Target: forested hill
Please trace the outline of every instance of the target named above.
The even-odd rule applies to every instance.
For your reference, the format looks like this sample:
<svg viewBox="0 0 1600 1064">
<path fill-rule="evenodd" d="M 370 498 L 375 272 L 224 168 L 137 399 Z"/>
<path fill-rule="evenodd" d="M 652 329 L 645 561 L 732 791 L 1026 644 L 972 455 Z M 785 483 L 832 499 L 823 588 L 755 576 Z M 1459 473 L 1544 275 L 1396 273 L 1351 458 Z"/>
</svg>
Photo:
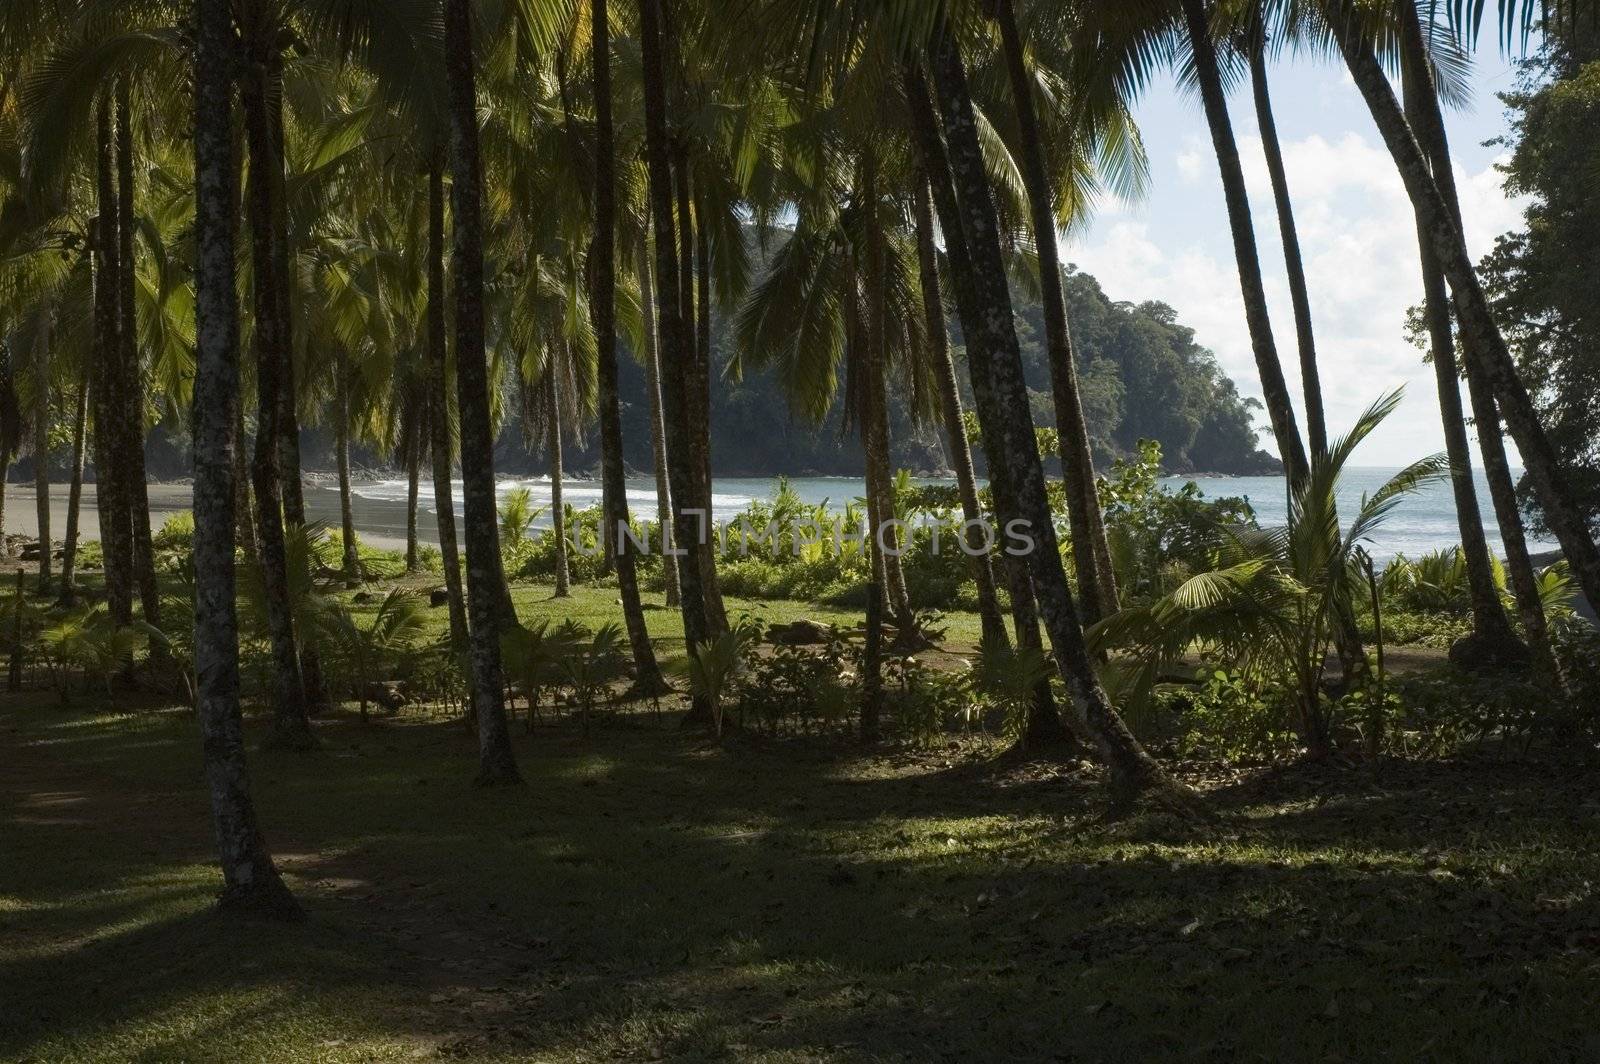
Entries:
<svg viewBox="0 0 1600 1064">
<path fill-rule="evenodd" d="M 1102 465 L 1131 450 L 1142 437 L 1159 440 L 1169 471 L 1247 475 L 1279 472 L 1278 460 L 1260 450 L 1252 424 L 1260 404 L 1240 396 L 1211 355 L 1165 303 L 1114 303 L 1091 275 L 1071 270 L 1067 290 L 1085 409 L 1097 460 Z M 737 381 L 719 374 L 713 382 L 713 465 L 722 476 L 860 475 L 862 455 L 855 438 L 842 435 L 838 406 L 820 427 L 795 420 L 771 374 L 762 370 Z M 650 470 L 649 416 L 643 368 L 624 351 L 620 368 L 626 460 L 632 470 Z M 950 467 L 937 427 L 912 425 L 899 398 L 893 397 L 891 430 L 895 465 L 921 473 L 942 473 Z M 1017 322 L 1037 425 L 1054 425 L 1041 305 L 1023 301 Z M 497 446 L 497 471 L 510 475 L 541 473 L 546 469 L 542 448 L 529 449 L 518 424 L 507 424 Z M 159 433 L 152 435 L 149 464 L 153 475 L 164 478 L 188 475 L 187 447 Z M 305 469 L 328 471 L 335 468 L 331 440 L 323 430 L 306 429 L 303 447 Z M 579 475 L 598 469 L 598 444 L 592 429 L 566 455 L 568 470 Z M 733 353 L 732 315 L 717 314 L 713 323 L 716 364 L 724 367 Z M 965 401 L 970 405 L 959 327 L 952 323 Z M 356 447 L 357 466 L 382 467 L 391 463 Z"/>
<path fill-rule="evenodd" d="M 1159 440 L 1169 469 L 1245 475 L 1280 472 L 1279 460 L 1259 449 L 1253 423 L 1260 404 L 1240 396 L 1211 355 L 1165 303 L 1113 303 L 1092 276 L 1075 270 L 1069 273 L 1067 290 L 1086 413 L 1098 462 L 1105 463 L 1133 449 L 1141 437 Z M 786 399 L 768 372 L 754 372 L 738 382 L 721 376 L 713 382 L 713 463 L 717 475 L 854 475 L 862 473 L 861 449 L 853 437 L 842 436 L 838 406 L 820 427 L 793 420 Z M 1041 305 L 1030 300 L 1021 307 L 1018 324 L 1036 424 L 1054 426 Z M 949 469 L 940 431 L 911 424 L 898 397 L 893 400 L 891 432 L 896 466 L 935 474 Z M 622 373 L 627 462 L 637 470 L 651 467 L 643 370 L 625 357 Z M 508 472 L 543 471 L 541 456 L 526 453 L 519 433 L 509 430 L 500 443 L 498 468 Z M 726 365 L 733 351 L 732 317 L 723 313 L 712 323 L 717 366 Z M 596 440 L 568 453 L 572 468 L 585 471 L 599 464 Z M 970 404 L 959 326 L 952 321 L 964 398 Z"/>
</svg>

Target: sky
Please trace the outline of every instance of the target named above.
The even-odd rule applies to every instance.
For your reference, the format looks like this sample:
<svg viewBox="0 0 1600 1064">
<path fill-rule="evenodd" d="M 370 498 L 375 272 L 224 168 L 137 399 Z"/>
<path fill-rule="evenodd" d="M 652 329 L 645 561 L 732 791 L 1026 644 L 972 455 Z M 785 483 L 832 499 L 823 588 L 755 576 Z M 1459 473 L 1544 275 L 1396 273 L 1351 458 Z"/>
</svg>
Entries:
<svg viewBox="0 0 1600 1064">
<path fill-rule="evenodd" d="M 1397 466 L 1444 448 L 1432 368 L 1403 335 L 1407 308 L 1422 301 L 1414 217 L 1397 173 L 1359 94 L 1344 69 L 1326 61 L 1285 55 L 1270 71 L 1273 102 L 1306 269 L 1329 434 L 1337 436 L 1381 393 L 1404 384 L 1406 401 L 1354 458 L 1357 465 Z M 1152 86 L 1134 110 L 1151 160 L 1151 188 L 1138 203 L 1103 201 L 1086 228 L 1064 238 L 1063 257 L 1096 277 L 1111 300 L 1168 302 L 1246 395 L 1261 397 L 1241 296 L 1219 173 L 1198 96 L 1182 93 L 1168 78 Z M 1478 56 L 1470 109 L 1445 113 L 1470 247 L 1474 260 L 1492 248 L 1496 236 L 1520 226 L 1521 206 L 1505 195 L 1495 164 L 1505 149 L 1483 143 L 1506 132 L 1507 122 L 1496 93 L 1514 88 L 1515 72 L 1490 42 Z M 1248 84 L 1237 86 L 1229 103 L 1244 165 L 1278 349 L 1294 395 L 1300 397 L 1295 331 L 1275 211 Z M 1277 453 L 1263 412 L 1258 420 L 1264 448 Z"/>
</svg>

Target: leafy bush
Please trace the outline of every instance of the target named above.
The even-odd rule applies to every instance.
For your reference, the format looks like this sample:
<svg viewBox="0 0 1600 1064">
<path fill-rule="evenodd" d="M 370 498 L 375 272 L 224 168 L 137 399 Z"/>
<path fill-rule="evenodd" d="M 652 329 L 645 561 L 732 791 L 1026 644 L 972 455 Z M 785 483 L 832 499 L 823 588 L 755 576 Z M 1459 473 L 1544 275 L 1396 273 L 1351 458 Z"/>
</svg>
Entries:
<svg viewBox="0 0 1600 1064">
<path fill-rule="evenodd" d="M 1165 691 L 1154 713 L 1161 739 L 1179 756 L 1261 761 L 1282 757 L 1294 749 L 1296 737 L 1286 724 L 1292 699 L 1285 688 L 1222 669 L 1199 669 L 1194 686 Z"/>
</svg>

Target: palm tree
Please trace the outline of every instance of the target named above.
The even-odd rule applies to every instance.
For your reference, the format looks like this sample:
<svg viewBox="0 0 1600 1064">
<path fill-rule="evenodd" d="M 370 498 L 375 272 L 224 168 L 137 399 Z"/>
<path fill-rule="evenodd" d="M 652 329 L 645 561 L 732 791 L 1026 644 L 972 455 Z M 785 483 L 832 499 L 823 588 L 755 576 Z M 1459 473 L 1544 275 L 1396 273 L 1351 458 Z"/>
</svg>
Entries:
<svg viewBox="0 0 1600 1064">
<path fill-rule="evenodd" d="M 666 432 L 663 411 L 663 393 L 660 377 L 659 333 L 656 318 L 651 251 L 647 239 L 638 251 L 638 284 L 640 296 L 642 341 L 638 353 L 645 363 L 646 383 L 650 406 L 652 454 L 657 496 L 657 519 L 661 537 L 661 553 L 666 604 L 670 609 L 680 605 L 678 558 L 671 539 L 673 521 L 668 468 Z"/>
<path fill-rule="evenodd" d="M 300 916 L 299 907 L 285 887 L 264 844 L 254 810 L 246 764 L 240 714 L 238 644 L 234 572 L 234 503 L 232 452 L 238 394 L 238 326 L 235 299 L 233 239 L 236 173 L 231 131 L 233 31 L 228 0 L 197 0 L 198 28 L 195 53 L 196 263 L 197 367 L 194 404 L 196 613 L 194 637 L 198 709 L 214 827 L 224 879 L 221 908 L 290 919 Z"/>
<path fill-rule="evenodd" d="M 428 426 L 433 467 L 432 478 L 438 532 L 449 606 L 452 647 L 463 657 L 468 651 L 468 631 L 452 489 L 452 447 L 447 362 L 448 358 L 446 316 L 444 192 L 441 151 L 437 149 L 430 154 L 428 166 L 428 205 L 426 338 L 428 386 Z"/>
<path fill-rule="evenodd" d="M 1326 452 L 1328 443 L 1309 293 L 1284 160 L 1271 100 L 1267 63 L 1271 41 L 1264 12 L 1258 4 L 1248 10 L 1243 46 L 1250 70 L 1252 95 L 1273 195 L 1295 323 L 1309 446 L 1313 454 Z"/>
<path fill-rule="evenodd" d="M 629 521 L 622 453 L 623 447 L 616 357 L 616 184 L 615 133 L 612 109 L 611 48 L 607 0 L 590 0 L 591 45 L 596 123 L 594 234 L 591 256 L 592 285 L 591 313 L 597 345 L 597 372 L 604 492 L 607 502 L 605 520 L 606 536 L 615 543 L 615 565 L 633 660 L 635 690 L 656 695 L 665 687 L 648 634 L 639 589 L 636 558 L 627 550 L 626 537 L 620 533 Z"/>
<path fill-rule="evenodd" d="M 1021 169 L 1028 196 L 1035 251 L 1038 256 L 1041 294 L 1064 483 L 1072 531 L 1071 544 L 1084 616 L 1089 623 L 1118 609 L 1118 593 L 1097 492 L 1087 426 L 1078 387 L 1076 363 L 1066 311 L 1056 223 L 1057 209 L 1045 162 L 1044 135 L 1034 103 L 1035 87 L 1027 63 L 1012 0 L 988 0 L 1002 39 L 1002 48 L 1020 134 Z"/>
<path fill-rule="evenodd" d="M 1287 523 L 1282 529 L 1218 529 L 1218 569 L 1194 575 L 1156 601 L 1110 618 L 1090 634 L 1097 648 L 1130 651 L 1135 665 L 1123 679 L 1129 697 L 1143 698 L 1163 673 L 1197 645 L 1250 674 L 1277 680 L 1292 694 L 1295 727 L 1312 757 L 1324 757 L 1331 751 L 1329 704 L 1322 687 L 1329 646 L 1337 638 L 1340 615 L 1350 612 L 1367 586 L 1359 551 L 1403 497 L 1441 478 L 1451 465 L 1447 455 L 1435 455 L 1410 465 L 1361 502 L 1347 528 L 1341 531 L 1336 500 L 1338 483 L 1356 448 L 1399 406 L 1400 391 L 1382 397 L 1360 417 L 1349 434 L 1312 458 L 1309 474 L 1291 489 Z"/>
<path fill-rule="evenodd" d="M 974 289 L 972 271 L 959 265 L 970 261 L 964 227 L 935 110 L 925 76 L 920 68 L 907 66 L 902 78 L 914 133 L 944 238 L 963 335 L 975 335 L 984 327 L 979 296 Z M 1043 652 L 1036 595 L 1026 559 L 1006 550 L 1001 559 L 1006 578 L 1017 645 L 1020 649 Z M 1068 736 L 1049 682 L 1038 683 L 1022 740 L 1029 747 L 1057 745 Z M 1018 507 L 1003 455 L 984 442 L 995 514 L 1016 512 Z M 1002 427 L 982 422 L 989 409 L 981 407 L 977 412 L 984 441 L 1001 439 Z M 1006 645 L 1002 635 L 988 644 L 995 647 Z M 953 365 L 950 384 L 941 388 L 954 389 Z"/>
<path fill-rule="evenodd" d="M 990 555 L 983 547 L 983 516 L 959 391 L 955 365 L 951 354 L 934 233 L 933 211 L 926 177 L 918 179 L 915 199 L 917 251 L 928 345 L 938 386 L 940 406 L 951 461 L 956 477 L 970 551 L 970 562 L 978 597 L 983 638 L 992 644 L 1007 642 Z"/>
<path fill-rule="evenodd" d="M 445 45 L 449 111 L 454 229 L 453 260 L 455 277 L 456 362 L 466 534 L 472 699 L 479 728 L 480 770 L 475 782 L 481 786 L 521 782 L 510 740 L 503 703 L 500 658 L 500 598 L 504 585 L 499 563 L 491 423 L 486 362 L 483 289 L 482 175 L 479 143 L 470 0 L 445 0 Z"/>
<path fill-rule="evenodd" d="M 1183 23 L 1222 180 L 1252 346 L 1273 431 L 1291 483 L 1306 475 L 1307 461 L 1272 330 L 1242 165 L 1227 109 L 1226 93 L 1205 0 L 1181 0 Z"/>
<path fill-rule="evenodd" d="M 270 92 L 263 64 L 256 64 L 242 82 L 245 135 L 252 163 L 246 188 L 255 301 L 254 336 L 258 404 L 257 433 L 251 471 L 256 504 L 257 537 L 273 660 L 273 697 L 276 741 L 285 747 L 308 749 L 313 746 L 300 652 L 294 629 L 280 471 L 282 453 L 278 438 L 285 432 L 283 390 L 290 385 L 284 378 L 289 338 L 284 333 L 285 318 L 277 312 L 280 298 L 279 285 L 287 280 L 277 259 L 275 218 L 277 214 L 273 169 L 283 170 L 265 98 Z"/>
<path fill-rule="evenodd" d="M 1326 23 L 1398 169 L 1428 242 L 1434 247 L 1453 297 L 1469 374 L 1477 373 L 1492 393 L 1518 447 L 1549 524 L 1586 596 L 1593 602 L 1600 596 L 1600 552 L 1556 453 L 1541 424 L 1536 409 L 1506 346 L 1466 247 L 1462 229 L 1405 114 L 1372 46 L 1373 29 L 1364 11 L 1348 0 L 1321 0 Z"/>
<path fill-rule="evenodd" d="M 1019 522 L 1034 541 L 1026 559 L 1059 669 L 1072 702 L 1076 724 L 1094 744 L 1109 768 L 1112 790 L 1119 800 L 1128 801 L 1145 791 L 1186 804 L 1188 796 L 1143 749 L 1116 712 L 1099 681 L 1083 633 L 1074 597 L 1065 577 L 1045 489 L 1043 470 L 1031 424 L 1006 412 L 1027 409 L 1027 394 L 996 217 L 963 58 L 948 27 L 941 27 L 930 47 L 950 173 L 968 253 L 963 264 L 980 327 L 967 337 L 973 393 L 985 426 L 985 446 L 1005 471 L 1011 497 L 1001 504 L 998 516 L 1004 523 Z"/>
<path fill-rule="evenodd" d="M 680 606 L 688 651 L 692 656 L 707 639 L 708 625 L 701 579 L 701 553 L 694 548 L 701 535 L 693 514 L 686 512 L 699 496 L 694 460 L 689 447 L 677 444 L 690 438 L 694 426 L 686 376 L 691 365 L 693 340 L 682 313 L 680 264 L 674 215 L 673 174 L 668 133 L 668 97 L 664 57 L 666 45 L 662 0 L 640 0 L 640 41 L 642 54 L 650 212 L 655 238 L 655 294 L 663 391 L 663 415 L 669 440 L 668 467 L 673 509 L 673 543 L 679 554 Z M 711 707 L 702 700 L 697 710 L 709 719 Z"/>
<path fill-rule="evenodd" d="M 95 322 L 97 378 L 94 399 L 96 495 L 100 517 L 107 600 L 114 623 L 126 626 L 132 619 L 132 536 L 122 457 L 123 443 L 118 433 L 117 399 L 123 396 L 120 307 L 118 212 L 115 175 L 111 94 L 102 89 L 96 115 L 96 189 L 98 216 L 95 264 Z"/>
<path fill-rule="evenodd" d="M 1418 240 L 1424 287 L 1424 310 L 1429 332 L 1441 414 L 1474 621 L 1472 634 L 1452 647 L 1452 660 L 1468 668 L 1525 663 L 1528 651 L 1513 633 L 1496 585 L 1473 480 L 1470 448 L 1462 406 L 1453 326 L 1445 279 L 1419 217 Z M 1401 6 L 1411 13 L 1408 20 L 1402 11 L 1403 39 L 1414 38 L 1414 46 L 1406 47 L 1403 59 L 1403 90 L 1408 120 L 1414 129 L 1425 128 L 1425 115 L 1434 107 L 1436 90 L 1429 60 L 1423 47 L 1414 5 L 1409 1 Z M 1435 167 L 1449 168 L 1447 150 L 1433 159 Z M 1442 184 L 1449 179 L 1436 172 L 1435 180 Z"/>
</svg>

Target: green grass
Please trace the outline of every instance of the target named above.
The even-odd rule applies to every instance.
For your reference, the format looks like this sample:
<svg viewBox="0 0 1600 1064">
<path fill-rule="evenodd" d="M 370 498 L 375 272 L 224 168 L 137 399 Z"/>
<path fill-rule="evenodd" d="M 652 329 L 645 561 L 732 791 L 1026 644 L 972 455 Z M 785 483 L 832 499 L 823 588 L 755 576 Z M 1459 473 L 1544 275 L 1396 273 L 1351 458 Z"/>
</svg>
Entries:
<svg viewBox="0 0 1600 1064">
<path fill-rule="evenodd" d="M 527 625 L 573 619 L 593 628 L 608 623 L 623 623 L 619 594 L 613 580 L 599 583 L 574 584 L 569 598 L 556 599 L 551 585 L 518 583 L 510 587 L 519 618 Z M 727 596 L 724 604 L 731 621 L 745 615 L 769 624 L 785 624 L 802 618 L 844 627 L 858 627 L 864 623 L 863 610 L 788 600 L 749 600 Z M 648 630 L 667 657 L 681 655 L 683 637 L 682 618 L 676 607 L 666 608 L 662 594 L 646 592 L 643 596 Z M 954 611 L 943 615 L 937 626 L 946 629 L 946 642 L 961 648 L 976 648 L 981 635 L 981 621 L 976 613 Z M 429 612 L 431 630 L 439 635 L 448 629 L 448 611 L 441 606 Z M 442 585 L 437 577 L 413 577 L 399 582 L 421 590 Z M 377 600 L 394 581 L 369 586 L 366 591 Z"/>
<path fill-rule="evenodd" d="M 0 697 L 0 1060 L 39 1061 L 744 1060 L 1595 1059 L 1600 937 L 1592 773 L 1520 763 L 1388 765 L 1375 774 L 1328 769 L 1213 780 L 1210 799 L 1223 823 L 1203 828 L 1151 814 L 1108 822 L 1096 781 L 1054 768 L 995 764 L 982 746 L 873 756 L 764 742 L 715 747 L 643 715 L 614 719 L 585 740 L 565 725 L 516 735 L 526 787 L 473 791 L 474 740 L 458 725 L 399 718 L 364 728 L 344 716 L 318 723 L 321 751 L 302 756 L 255 748 L 262 729 L 252 720 L 252 770 L 264 829 L 310 919 L 290 928 L 218 917 L 196 728 L 189 713 L 120 700 L 116 711 L 57 708 L 49 695 Z M 581 592 L 573 607 L 605 614 L 601 592 Z"/>
</svg>

